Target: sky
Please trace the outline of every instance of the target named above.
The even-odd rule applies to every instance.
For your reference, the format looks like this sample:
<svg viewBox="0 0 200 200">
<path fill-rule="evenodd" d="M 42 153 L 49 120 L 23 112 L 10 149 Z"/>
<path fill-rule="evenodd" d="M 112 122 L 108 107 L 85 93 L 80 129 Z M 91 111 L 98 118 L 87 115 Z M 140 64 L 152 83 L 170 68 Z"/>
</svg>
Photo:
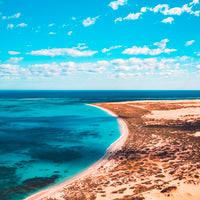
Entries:
<svg viewBox="0 0 200 200">
<path fill-rule="evenodd" d="M 14 89 L 91 90 L 178 90 L 187 90 L 200 89 L 200 7 L 199 0 L 113 0 L 75 0 L 71 1 L 67 0 L 0 0 L 0 89 Z"/>
</svg>

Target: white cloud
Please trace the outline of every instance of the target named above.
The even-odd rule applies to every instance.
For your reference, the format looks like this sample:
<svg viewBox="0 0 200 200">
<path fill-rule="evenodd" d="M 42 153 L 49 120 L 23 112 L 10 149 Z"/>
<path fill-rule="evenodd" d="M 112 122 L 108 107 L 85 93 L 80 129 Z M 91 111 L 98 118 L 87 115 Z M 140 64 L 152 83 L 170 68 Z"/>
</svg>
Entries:
<svg viewBox="0 0 200 200">
<path fill-rule="evenodd" d="M 150 49 L 146 46 L 142 47 L 133 46 L 132 48 L 128 48 L 126 49 L 121 53 L 125 54 L 134 55 L 145 54 L 145 55 L 149 54 Z"/>
<path fill-rule="evenodd" d="M 121 17 L 117 18 L 116 18 L 114 22 L 116 23 L 117 21 L 121 21 L 119 22 L 123 21 L 123 18 Z"/>
<path fill-rule="evenodd" d="M 106 68 L 105 67 L 107 63 L 107 61 L 97 61 L 99 62 L 90 63 L 92 62 L 84 63 L 65 62 L 57 63 L 45 64 L 41 64 L 29 65 L 28 68 L 31 73 L 35 76 L 49 77 L 53 77 L 57 76 L 59 77 L 68 75 L 73 73 L 75 74 L 79 73 L 96 74 L 102 74 L 105 70 Z"/>
<path fill-rule="evenodd" d="M 173 17 L 169 17 L 164 19 L 163 18 L 162 23 L 168 23 L 173 24 L 171 23 L 175 20 L 174 19 Z"/>
<path fill-rule="evenodd" d="M 16 13 L 18 14 L 15 14 L 6 18 L 10 19 L 15 18 L 19 18 L 21 14 L 20 13 Z"/>
<path fill-rule="evenodd" d="M 127 66 L 121 65 L 122 66 L 117 66 L 113 69 L 116 71 L 132 71 L 135 70 L 133 71 L 140 70 L 140 66 L 138 65 Z"/>
<path fill-rule="evenodd" d="M 106 67 L 110 65 L 110 63 L 109 62 L 105 60 L 100 60 L 102 61 L 97 61 L 96 64 L 98 66 L 102 66 Z"/>
<path fill-rule="evenodd" d="M 148 8 L 146 7 L 142 7 L 140 11 L 142 12 L 146 12 Z"/>
<path fill-rule="evenodd" d="M 50 24 L 47 26 L 51 27 L 55 25 L 54 23 Z"/>
<path fill-rule="evenodd" d="M 141 76 L 143 74 L 139 73 L 125 73 L 122 72 L 118 73 L 117 77 L 121 78 L 126 79 L 138 76 Z"/>
<path fill-rule="evenodd" d="M 52 56 L 50 57 L 59 56 L 63 56 L 67 55 L 73 57 L 81 57 L 92 56 L 97 53 L 98 53 L 98 51 L 94 51 L 88 50 L 81 51 L 76 48 L 56 48 L 52 49 L 45 49 L 29 52 L 31 53 L 26 53 L 28 54 L 36 56 Z"/>
<path fill-rule="evenodd" d="M 141 8 L 141 12 L 145 12 L 150 11 L 156 13 L 160 12 L 161 13 L 165 15 L 177 15 L 179 16 L 184 13 L 192 14 L 196 16 L 199 16 L 200 11 L 192 11 L 192 9 L 194 5 L 200 3 L 196 0 L 193 1 L 193 2 L 189 4 L 185 4 L 181 7 L 176 7 L 170 8 L 168 4 L 159 4 L 152 8 L 148 7 L 143 7 Z"/>
<path fill-rule="evenodd" d="M 185 46 L 189 46 L 193 44 L 195 41 L 193 40 L 189 40 L 191 41 L 187 41 L 185 44 Z"/>
<path fill-rule="evenodd" d="M 125 65 L 125 60 L 123 59 L 116 59 L 114 60 L 113 61 L 112 59 L 111 64 L 116 65 Z"/>
<path fill-rule="evenodd" d="M 7 27 L 7 29 L 13 29 L 14 27 L 14 25 L 12 24 L 8 24 Z"/>
<path fill-rule="evenodd" d="M 43 77 L 45 78 L 58 76 L 61 73 L 61 69 L 57 63 L 52 63 L 50 64 L 46 63 L 44 64 L 40 64 L 30 65 L 28 66 L 28 70 L 29 70 L 32 76 L 36 76 Z"/>
<path fill-rule="evenodd" d="M 8 19 L 19 18 L 21 14 L 19 13 L 17 13 L 11 16 L 6 16 L 8 17 L 4 16 L 2 18 L 3 20 Z"/>
<path fill-rule="evenodd" d="M 69 37 L 72 33 L 72 31 L 69 31 L 68 34 Z"/>
<path fill-rule="evenodd" d="M 96 62 L 97 63 L 79 63 L 75 64 L 77 65 L 77 71 L 82 72 L 84 72 L 90 74 L 96 73 L 95 74 L 97 73 L 100 74 L 104 73 L 102 72 L 105 71 L 105 67 L 100 63 Z"/>
<path fill-rule="evenodd" d="M 139 54 L 148 55 L 158 55 L 162 53 L 166 53 L 168 54 L 172 52 L 177 51 L 176 49 L 170 49 L 166 48 L 166 44 L 169 40 L 168 39 L 164 39 L 159 42 L 154 43 L 154 45 L 160 47 L 156 49 L 150 49 L 150 48 L 146 46 L 142 47 L 133 46 L 132 48 L 128 48 L 126 49 L 122 52 L 123 54 L 136 55 L 141 55 Z"/>
<path fill-rule="evenodd" d="M 139 19 L 139 17 L 143 14 L 139 12 L 140 13 L 131 13 L 127 16 L 123 18 L 122 17 L 116 18 L 114 22 L 116 23 L 117 21 L 130 20 L 135 20 Z"/>
<path fill-rule="evenodd" d="M 53 32 L 49 32 L 50 35 L 55 35 L 57 33 Z"/>
<path fill-rule="evenodd" d="M 196 67 L 196 64 L 191 62 L 193 58 L 188 58 L 188 60 L 181 61 L 182 57 L 177 57 L 172 59 L 164 58 L 150 58 L 142 59 L 133 57 L 133 58 L 128 59 L 124 60 L 125 59 L 120 59 L 112 60 L 111 62 L 114 66 L 114 71 L 118 74 L 114 76 L 116 77 L 127 78 L 131 78 L 135 76 L 154 76 L 158 77 L 167 76 L 173 76 L 175 77 L 180 75 L 184 75 L 188 72 L 187 69 L 180 69 L 181 64 L 182 66 L 187 65 L 187 62 L 190 66 Z"/>
<path fill-rule="evenodd" d="M 76 20 L 76 17 L 72 17 L 72 20 Z"/>
<path fill-rule="evenodd" d="M 191 57 L 185 56 L 181 56 L 183 57 L 179 57 L 180 61 L 185 61 L 189 59 Z"/>
<path fill-rule="evenodd" d="M 162 49 L 166 48 L 167 41 L 168 42 L 170 41 L 168 39 L 164 39 L 159 42 L 154 43 L 154 44 L 152 45 L 157 46 Z"/>
<path fill-rule="evenodd" d="M 193 0 L 190 4 L 190 5 L 194 5 L 199 4 L 199 0 Z"/>
<path fill-rule="evenodd" d="M 125 20 L 135 20 L 139 18 L 142 14 L 143 13 L 137 13 L 133 14 L 135 13 L 130 13 L 128 16 L 123 18 Z"/>
<path fill-rule="evenodd" d="M 168 68 L 168 64 L 176 61 L 177 60 L 160 59 L 160 60 L 157 58 L 149 58 L 143 59 L 132 57 L 134 58 L 126 59 L 128 60 L 120 59 L 116 59 L 111 61 L 110 63 L 115 66 L 114 69 L 118 71 L 122 71 L 143 70 L 153 70 L 157 68 L 157 69 L 161 69 Z"/>
<path fill-rule="evenodd" d="M 189 12 L 191 12 L 191 8 L 190 8 L 186 5 L 185 4 L 182 8 L 178 7 L 175 7 L 167 10 L 162 14 L 167 15 L 180 15 L 185 12 L 191 13 Z"/>
<path fill-rule="evenodd" d="M 74 47 L 74 49 L 79 49 L 80 50 L 87 49 L 89 47 L 84 44 L 86 43 L 79 43 L 77 47 Z"/>
<path fill-rule="evenodd" d="M 27 27 L 27 24 L 23 23 L 21 23 L 16 25 L 12 24 L 8 24 L 7 27 L 7 29 L 12 29 L 16 27 L 18 27 L 22 28 Z"/>
<path fill-rule="evenodd" d="M 176 49 L 164 49 L 162 53 L 164 53 L 171 54 L 169 53 L 174 52 L 178 50 Z"/>
<path fill-rule="evenodd" d="M 24 23 L 21 23 L 15 26 L 20 27 L 26 27 L 28 25 Z"/>
<path fill-rule="evenodd" d="M 175 7 L 170 9 L 168 5 L 166 4 L 162 5 L 159 5 L 154 8 L 154 12 L 160 12 L 165 15 L 180 15 L 184 12 L 188 12 L 189 11 L 190 13 L 190 8 L 187 7 L 187 6 L 183 8 L 184 7 L 180 8 L 182 7 Z"/>
<path fill-rule="evenodd" d="M 108 48 L 104 48 L 102 51 L 102 53 L 105 53 L 110 51 L 114 49 L 121 48 L 123 46 L 119 45 L 117 46 L 113 46 L 107 49 Z"/>
<path fill-rule="evenodd" d="M 6 64 L 0 64 L 0 69 L 4 69 L 2 68 L 7 69 L 13 69 L 17 67 L 18 67 L 18 65 Z"/>
<path fill-rule="evenodd" d="M 110 1 L 109 5 L 113 10 L 117 10 L 119 6 L 123 6 L 123 5 L 127 4 L 127 0 L 119 0 L 111 2 Z"/>
<path fill-rule="evenodd" d="M 16 64 L 24 59 L 23 57 L 12 57 L 8 60 L 6 61 L 9 63 Z"/>
<path fill-rule="evenodd" d="M 63 67 L 74 68 L 75 64 L 74 62 L 63 62 L 59 64 Z"/>
<path fill-rule="evenodd" d="M 23 76 L 24 72 L 26 71 L 25 69 L 20 67 L 19 65 L 7 64 L 0 64 L 0 79 L 18 79 Z M 26 73 L 26 76 L 28 76 L 28 73 Z"/>
<path fill-rule="evenodd" d="M 200 11 L 197 11 L 193 12 L 192 10 L 192 14 L 194 14 L 194 15 L 199 17 L 200 15 Z"/>
<path fill-rule="evenodd" d="M 196 72 L 200 67 L 198 60 L 194 61 L 192 57 L 182 56 L 183 57 L 165 58 L 156 57 L 152 58 L 139 58 L 133 57 L 129 59 L 116 59 L 109 61 L 104 60 L 100 60 L 95 62 L 85 62 L 81 63 L 77 62 L 64 62 L 56 63 L 58 62 L 48 63 L 39 63 L 22 67 L 19 65 L 8 63 L 10 64 L 0 64 L 0 79 L 17 79 L 24 78 L 23 79 L 59 78 L 63 78 L 67 76 L 75 74 L 77 78 L 77 76 L 84 73 L 93 75 L 100 74 L 108 76 L 111 78 L 116 77 L 130 78 L 138 76 L 157 76 L 155 77 L 170 76 L 184 75 L 188 72 L 187 70 L 192 68 Z"/>
<path fill-rule="evenodd" d="M 21 52 L 13 51 L 8 51 L 8 54 L 13 55 L 17 55 L 21 54 Z"/>
<path fill-rule="evenodd" d="M 84 22 L 82 22 L 85 27 L 89 26 L 93 24 L 94 24 L 99 17 L 99 16 L 93 18 L 89 17 L 84 20 L 82 21 Z"/>
</svg>

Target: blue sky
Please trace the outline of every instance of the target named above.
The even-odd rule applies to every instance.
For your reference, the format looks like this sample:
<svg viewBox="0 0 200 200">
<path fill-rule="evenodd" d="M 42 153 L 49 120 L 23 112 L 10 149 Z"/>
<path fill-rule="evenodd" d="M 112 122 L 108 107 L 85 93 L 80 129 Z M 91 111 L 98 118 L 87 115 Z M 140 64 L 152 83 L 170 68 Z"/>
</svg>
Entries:
<svg viewBox="0 0 200 200">
<path fill-rule="evenodd" d="M 200 7 L 199 0 L 159 0 L 152 1 L 148 0 L 88 0 L 75 0 L 71 1 L 67 0 L 0 0 L 0 89 L 200 89 Z"/>
</svg>

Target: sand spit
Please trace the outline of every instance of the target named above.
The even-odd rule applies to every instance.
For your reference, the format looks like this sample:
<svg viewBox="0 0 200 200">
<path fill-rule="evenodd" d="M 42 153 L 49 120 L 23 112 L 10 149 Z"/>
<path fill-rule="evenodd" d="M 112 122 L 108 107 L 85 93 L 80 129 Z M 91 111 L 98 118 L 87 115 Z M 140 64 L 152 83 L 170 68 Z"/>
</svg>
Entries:
<svg viewBox="0 0 200 200">
<path fill-rule="evenodd" d="M 200 131 L 200 100 L 179 100 L 177 101 L 141 101 L 113 103 L 99 103 L 94 105 L 108 110 L 115 114 L 118 118 L 122 131 L 122 135 L 116 142 L 111 145 L 106 154 L 102 159 L 85 172 L 74 179 L 30 197 L 26 200 L 90 200 L 174 200 L 200 200 L 200 139 L 199 135 Z"/>
</svg>

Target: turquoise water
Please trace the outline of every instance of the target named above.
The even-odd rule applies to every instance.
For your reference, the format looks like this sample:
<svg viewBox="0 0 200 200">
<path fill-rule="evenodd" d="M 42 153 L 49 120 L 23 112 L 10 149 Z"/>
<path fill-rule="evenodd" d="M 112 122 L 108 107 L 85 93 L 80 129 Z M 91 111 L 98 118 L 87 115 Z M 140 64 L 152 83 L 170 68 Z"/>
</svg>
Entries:
<svg viewBox="0 0 200 200">
<path fill-rule="evenodd" d="M 85 104 L 72 101 L 69 99 L 12 99 L 8 100 L 2 99 L 0 101 L 0 181 L 0 200 L 17 200 L 22 199 L 28 195 L 41 189 L 58 183 L 70 178 L 70 177 L 86 168 L 103 156 L 106 150 L 112 142 L 116 140 L 120 135 L 116 118 L 109 115 L 103 111 L 94 107 L 89 106 Z"/>
</svg>

